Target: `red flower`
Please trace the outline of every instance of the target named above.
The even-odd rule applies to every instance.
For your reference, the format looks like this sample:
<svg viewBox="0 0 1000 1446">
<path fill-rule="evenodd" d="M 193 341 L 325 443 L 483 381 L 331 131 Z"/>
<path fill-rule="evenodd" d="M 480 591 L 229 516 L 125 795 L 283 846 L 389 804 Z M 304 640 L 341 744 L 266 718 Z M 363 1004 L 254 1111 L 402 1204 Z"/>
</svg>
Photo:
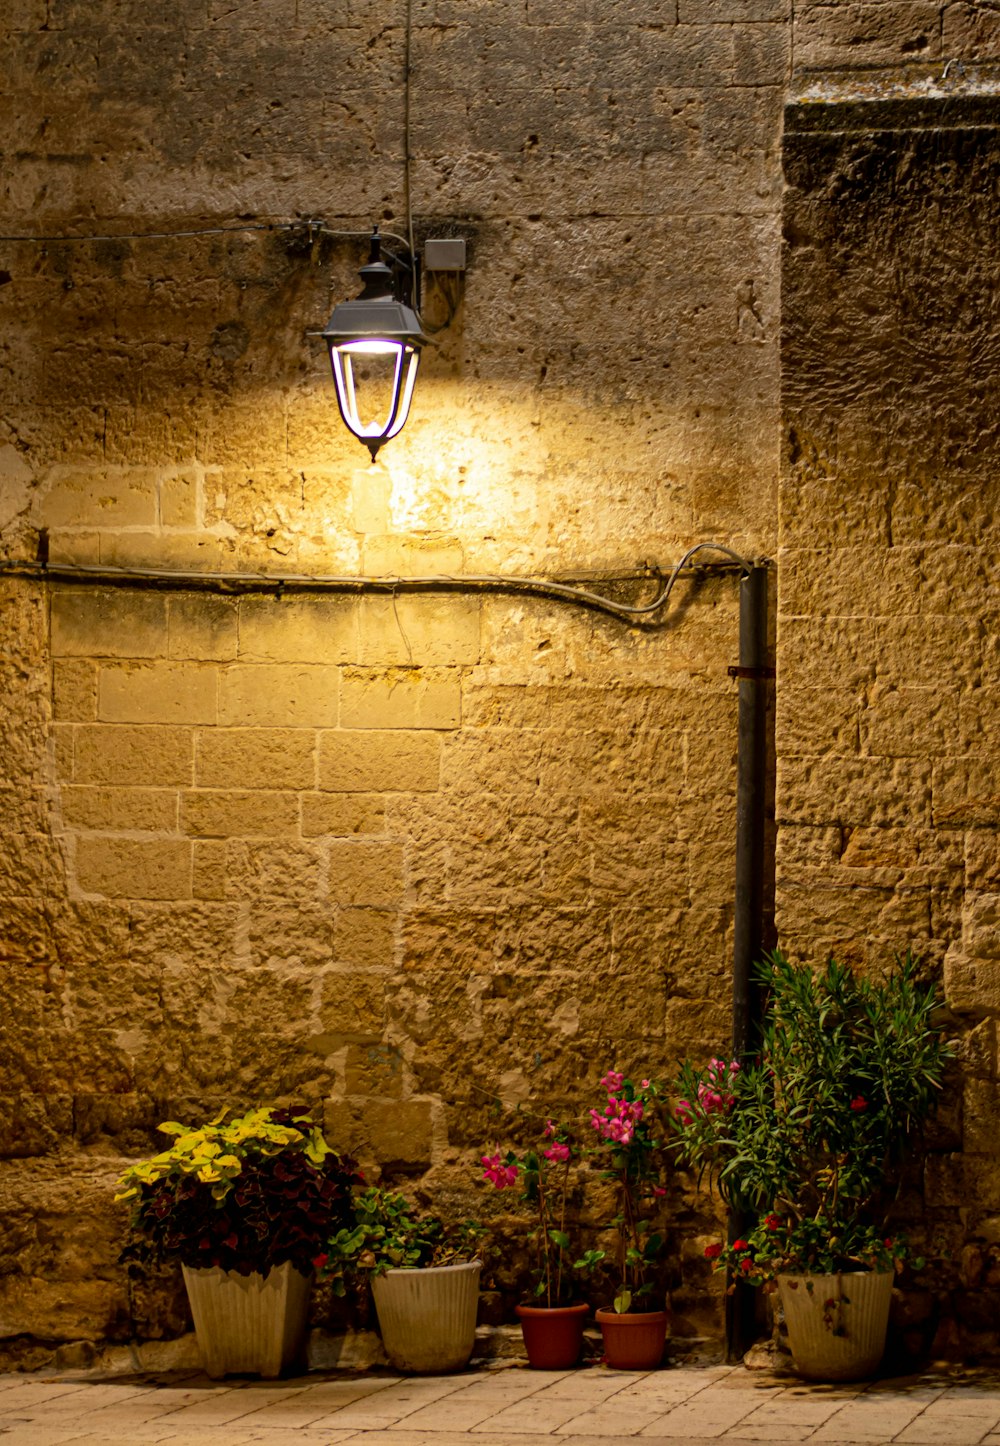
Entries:
<svg viewBox="0 0 1000 1446">
<path fill-rule="evenodd" d="M 747 1241 L 743 1239 L 738 1239 L 733 1242 L 733 1249 L 736 1251 L 744 1251 L 749 1249 L 749 1245 Z"/>
<path fill-rule="evenodd" d="M 317 1270 L 322 1270 L 327 1263 L 329 1257 L 327 1253 L 322 1253 L 313 1258 L 312 1265 Z"/>
<path fill-rule="evenodd" d="M 752 1271 L 753 1267 L 753 1261 L 748 1257 L 740 1262 L 740 1270 L 744 1273 L 748 1273 Z"/>
<path fill-rule="evenodd" d="M 711 1260 L 715 1260 L 721 1255 L 723 1247 L 720 1243 L 713 1243 L 706 1247 L 704 1251 L 705 1258 Z"/>
<path fill-rule="evenodd" d="M 889 1238 L 885 1238 L 883 1244 L 888 1249 L 892 1249 L 894 1244 L 893 1239 Z"/>
<path fill-rule="evenodd" d="M 855 1112 L 864 1112 L 868 1107 L 868 1102 L 861 1096 L 856 1096 L 850 1103 L 850 1109 Z"/>
<path fill-rule="evenodd" d="M 765 1224 L 768 1230 L 773 1231 L 777 1230 L 781 1224 L 780 1219 L 777 1215 L 772 1213 L 765 1218 Z"/>
</svg>

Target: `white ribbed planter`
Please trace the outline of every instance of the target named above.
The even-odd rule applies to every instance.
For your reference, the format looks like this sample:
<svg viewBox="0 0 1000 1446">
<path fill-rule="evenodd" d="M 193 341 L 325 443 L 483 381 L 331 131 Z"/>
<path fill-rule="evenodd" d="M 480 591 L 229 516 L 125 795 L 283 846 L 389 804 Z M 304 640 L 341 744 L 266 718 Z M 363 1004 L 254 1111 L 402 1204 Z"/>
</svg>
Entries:
<svg viewBox="0 0 1000 1446">
<path fill-rule="evenodd" d="M 795 1370 L 805 1378 L 820 1381 L 845 1381 L 861 1379 L 874 1373 L 884 1353 L 893 1280 L 893 1273 L 847 1272 L 831 1276 L 778 1275 L 778 1283 Z"/>
<path fill-rule="evenodd" d="M 263 1275 L 256 1273 L 245 1276 L 215 1268 L 201 1269 L 182 1267 L 197 1338 L 207 1375 L 214 1380 L 229 1374 L 256 1374 L 273 1380 L 300 1355 L 304 1341 L 312 1280 L 287 1262 Z"/>
<path fill-rule="evenodd" d="M 474 1345 L 481 1265 L 479 1260 L 456 1265 L 410 1269 L 389 1269 L 383 1274 L 372 1276 L 371 1284 L 385 1351 L 392 1365 L 400 1371 L 415 1373 L 441 1373 L 461 1370 L 469 1361 Z"/>
</svg>

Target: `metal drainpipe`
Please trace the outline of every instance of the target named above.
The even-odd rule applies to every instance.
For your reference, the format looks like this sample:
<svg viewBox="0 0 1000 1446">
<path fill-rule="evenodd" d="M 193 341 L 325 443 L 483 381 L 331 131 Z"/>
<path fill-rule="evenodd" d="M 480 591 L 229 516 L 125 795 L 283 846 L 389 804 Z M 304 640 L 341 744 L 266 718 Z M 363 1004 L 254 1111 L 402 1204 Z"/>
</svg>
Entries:
<svg viewBox="0 0 1000 1446">
<path fill-rule="evenodd" d="M 764 896 L 767 784 L 767 732 L 768 682 L 775 675 L 768 656 L 768 568 L 756 564 L 740 583 L 739 665 L 729 671 L 738 681 L 737 805 L 733 966 L 733 1058 L 741 1059 L 754 1049 L 760 1024 L 760 995 L 751 977 L 754 964 L 761 957 L 764 941 Z M 734 1292 L 726 1297 L 726 1341 L 729 1360 L 740 1359 L 756 1337 L 756 1291 L 737 1280 Z M 729 1216 L 728 1237 L 730 1243 L 745 1233 L 750 1221 L 734 1210 Z"/>
</svg>

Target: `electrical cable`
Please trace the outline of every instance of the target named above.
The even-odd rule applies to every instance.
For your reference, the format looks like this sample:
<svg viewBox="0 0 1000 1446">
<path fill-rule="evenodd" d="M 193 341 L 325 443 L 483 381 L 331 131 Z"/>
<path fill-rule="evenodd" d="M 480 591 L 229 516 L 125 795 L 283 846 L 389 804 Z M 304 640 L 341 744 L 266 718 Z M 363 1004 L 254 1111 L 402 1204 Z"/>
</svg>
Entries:
<svg viewBox="0 0 1000 1446">
<path fill-rule="evenodd" d="M 554 580 L 513 575 L 467 574 L 402 577 L 276 575 L 110 567 L 82 564 L 64 564 L 0 558 L 0 576 L 21 576 L 49 582 L 86 583 L 100 586 L 210 591 L 228 594 L 254 592 L 275 594 L 333 591 L 348 593 L 397 594 L 411 592 L 486 592 L 538 595 L 588 608 L 626 622 L 653 625 L 653 616 L 664 608 L 683 569 L 690 567 L 690 571 L 727 571 L 735 567 L 745 576 L 756 564 L 724 544 L 706 541 L 689 548 L 665 580 L 659 568 L 649 566 L 640 574 L 605 581 L 647 581 L 655 577 L 662 583 L 654 599 L 646 604 L 632 605 L 618 602 L 591 589 Z M 720 552 L 728 562 L 689 567 L 694 556 L 706 550 Z"/>
<path fill-rule="evenodd" d="M 0 243 L 63 244 L 186 238 L 217 235 L 283 231 L 304 231 L 337 239 L 354 239 L 366 241 L 371 240 L 371 231 L 348 231 L 329 227 L 325 221 L 303 219 L 294 221 L 258 223 L 165 231 L 151 231 L 98 234 L 64 235 L 0 235 Z M 395 233 L 380 229 L 380 238 L 391 240 L 403 246 L 409 245 L 406 238 Z"/>
</svg>

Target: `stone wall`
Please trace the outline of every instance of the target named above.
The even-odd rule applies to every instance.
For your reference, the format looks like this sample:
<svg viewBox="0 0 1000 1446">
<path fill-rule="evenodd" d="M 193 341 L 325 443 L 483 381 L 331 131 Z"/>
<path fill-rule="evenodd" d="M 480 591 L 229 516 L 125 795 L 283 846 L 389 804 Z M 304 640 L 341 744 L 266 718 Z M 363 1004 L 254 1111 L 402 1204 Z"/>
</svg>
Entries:
<svg viewBox="0 0 1000 1446">
<path fill-rule="evenodd" d="M 786 454 L 780 514 L 777 920 L 783 942 L 801 954 L 820 949 L 871 967 L 905 942 L 943 973 L 945 999 L 963 1037 L 963 1083 L 956 1082 L 935 1135 L 921 1195 L 932 1251 L 953 1261 L 949 1305 L 969 1332 L 995 1330 L 997 1153 L 992 1123 L 996 1089 L 998 772 L 998 505 L 996 425 L 984 389 L 1000 365 L 997 284 L 1000 97 L 928 95 L 892 76 L 875 75 L 818 105 L 813 97 L 788 106 L 785 129 L 785 248 L 783 270 L 783 413 Z"/>
<path fill-rule="evenodd" d="M 965 863 L 965 828 L 895 801 L 943 767 L 962 810 L 961 768 L 988 767 L 988 688 L 972 698 L 968 632 L 987 590 L 986 551 L 964 554 L 960 610 L 944 591 L 958 572 L 900 529 L 921 510 L 900 472 L 893 535 L 873 467 L 870 513 L 847 511 L 841 484 L 803 488 L 790 450 L 779 510 L 781 123 L 791 66 L 989 57 L 996 16 L 975 4 L 803 5 L 751 0 L 593 6 L 589 0 L 413 0 L 412 189 L 416 235 L 459 234 L 469 241 L 467 277 L 428 285 L 426 316 L 443 329 L 423 365 L 411 421 L 372 466 L 338 421 L 326 361 L 308 335 L 354 287 L 361 246 L 303 230 L 0 245 L 0 524 L 4 554 L 78 563 L 272 574 L 529 573 L 617 579 L 711 536 L 748 554 L 779 556 L 779 784 L 779 925 L 790 949 L 835 946 L 864 958 L 914 944 L 984 998 L 992 784 Z M 3 582 L 5 831 L 0 873 L 6 1032 L 2 1066 L 0 1328 L 7 1336 L 118 1338 L 180 1329 L 172 1297 L 138 1298 L 115 1263 L 121 1229 L 108 1189 L 124 1158 L 149 1149 L 158 1119 L 288 1097 L 322 1107 L 332 1137 L 430 1197 L 475 1209 L 472 1162 L 523 1104 L 580 1110 L 608 1064 L 666 1075 L 682 1054 L 715 1051 L 728 1033 L 734 815 L 736 581 L 725 574 L 684 583 L 667 627 L 645 631 L 547 600 L 489 596 L 233 596 Z M 138 6 L 21 0 L 5 18 L 4 234 L 118 236 L 321 217 L 331 229 L 403 228 L 404 6 L 283 4 Z M 670 1199 L 672 1297 L 681 1332 L 718 1328 L 701 1249 L 712 1215 L 679 1181 Z M 939 602 L 915 629 L 885 580 L 933 555 Z M 859 524 L 871 552 L 843 624 L 824 583 Z M 940 611 L 935 660 L 949 650 L 950 702 L 909 674 Z M 809 410 L 805 349 L 786 336 L 786 416 Z M 985 1112 L 994 1059 L 981 1043 L 969 1089 Z M 981 750 L 963 763 L 958 720 L 979 709 Z M 979 515 L 961 472 L 952 509 Z M 918 233 L 932 249 L 933 207 Z"/>
</svg>

